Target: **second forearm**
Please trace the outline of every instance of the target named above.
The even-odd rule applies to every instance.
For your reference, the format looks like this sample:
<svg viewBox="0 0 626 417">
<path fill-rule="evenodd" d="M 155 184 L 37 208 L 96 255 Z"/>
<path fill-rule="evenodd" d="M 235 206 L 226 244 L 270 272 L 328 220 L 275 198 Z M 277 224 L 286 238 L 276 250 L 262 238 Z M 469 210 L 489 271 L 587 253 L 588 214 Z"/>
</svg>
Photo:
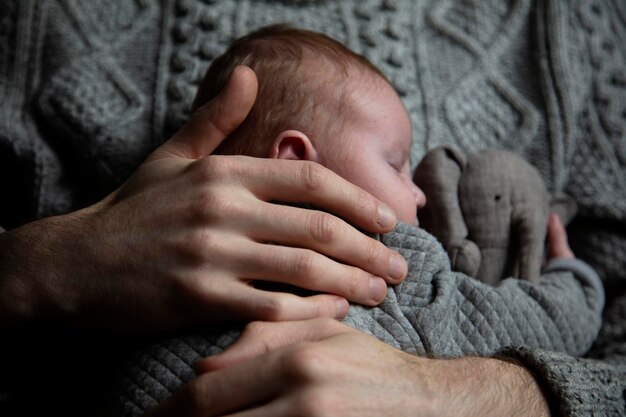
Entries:
<svg viewBox="0 0 626 417">
<path fill-rule="evenodd" d="M 430 363 L 432 371 L 437 373 L 429 380 L 442 379 L 438 387 L 444 387 L 443 392 L 436 393 L 439 404 L 435 406 L 435 410 L 449 410 L 449 415 L 482 416 L 551 417 L 548 401 L 532 374 L 524 367 L 514 363 L 492 358 L 467 357 L 453 360 L 434 360 Z"/>
</svg>

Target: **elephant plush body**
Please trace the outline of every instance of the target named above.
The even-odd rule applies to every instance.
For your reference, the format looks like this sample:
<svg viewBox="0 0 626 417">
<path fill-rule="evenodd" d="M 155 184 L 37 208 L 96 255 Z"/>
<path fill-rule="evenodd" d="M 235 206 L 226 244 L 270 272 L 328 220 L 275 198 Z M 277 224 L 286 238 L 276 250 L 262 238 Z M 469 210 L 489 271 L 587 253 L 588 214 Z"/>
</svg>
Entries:
<svg viewBox="0 0 626 417">
<path fill-rule="evenodd" d="M 421 227 L 437 237 L 449 254 L 453 270 L 459 271 L 492 285 L 507 277 L 513 277 L 534 282 L 539 280 L 544 253 L 544 246 L 551 203 L 556 201 L 548 192 L 538 171 L 526 161 L 513 153 L 501 150 L 487 149 L 466 155 L 453 148 L 439 147 L 428 152 L 417 167 L 413 181 L 426 193 L 427 204 L 418 214 Z M 558 201 L 567 210 L 562 210 L 569 218 L 575 208 L 563 196 Z"/>
</svg>

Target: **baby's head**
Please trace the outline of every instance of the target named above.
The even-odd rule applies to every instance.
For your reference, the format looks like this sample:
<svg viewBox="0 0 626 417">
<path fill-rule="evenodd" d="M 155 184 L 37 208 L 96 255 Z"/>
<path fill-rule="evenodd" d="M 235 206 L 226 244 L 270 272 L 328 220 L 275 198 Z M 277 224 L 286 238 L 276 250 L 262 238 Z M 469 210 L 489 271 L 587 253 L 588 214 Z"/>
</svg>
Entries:
<svg viewBox="0 0 626 417">
<path fill-rule="evenodd" d="M 222 144 L 215 152 L 222 154 L 239 154 L 260 157 L 311 160 L 319 163 L 388 204 L 402 221 L 416 225 L 416 209 L 425 205 L 425 196 L 410 179 L 409 159 L 412 136 L 410 119 L 398 95 L 382 73 L 366 59 L 323 34 L 281 25 L 274 25 L 263 28 L 235 41 L 225 53 L 214 60 L 200 86 L 193 105 L 194 109 L 211 99 L 223 88 L 234 68 L 239 65 L 246 65 L 255 71 L 259 85 L 257 99 L 251 112 L 243 123 Z"/>
</svg>

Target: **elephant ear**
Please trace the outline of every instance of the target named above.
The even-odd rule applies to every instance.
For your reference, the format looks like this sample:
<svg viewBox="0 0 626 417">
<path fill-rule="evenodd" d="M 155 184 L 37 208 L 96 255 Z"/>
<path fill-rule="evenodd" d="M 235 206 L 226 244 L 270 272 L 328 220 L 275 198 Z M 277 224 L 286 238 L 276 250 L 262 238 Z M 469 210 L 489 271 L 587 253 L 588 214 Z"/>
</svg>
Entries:
<svg viewBox="0 0 626 417">
<path fill-rule="evenodd" d="M 569 196 L 561 192 L 559 192 L 551 196 L 550 207 L 550 211 L 556 213 L 559 217 L 563 223 L 565 225 L 569 224 L 577 214 L 577 206 L 574 200 Z"/>
<path fill-rule="evenodd" d="M 422 189 L 426 196 L 427 202 L 426 206 L 418 212 L 420 226 L 436 237 L 442 244 L 450 256 L 452 269 L 466 274 L 473 277 L 477 274 L 481 261 L 480 251 L 476 245 L 467 239 L 468 231 L 459 202 L 459 195 L 458 190 L 459 182 L 467 164 L 466 157 L 456 149 L 448 147 L 438 147 L 428 152 L 420 162 L 415 171 L 414 178 L 416 185 Z"/>
</svg>

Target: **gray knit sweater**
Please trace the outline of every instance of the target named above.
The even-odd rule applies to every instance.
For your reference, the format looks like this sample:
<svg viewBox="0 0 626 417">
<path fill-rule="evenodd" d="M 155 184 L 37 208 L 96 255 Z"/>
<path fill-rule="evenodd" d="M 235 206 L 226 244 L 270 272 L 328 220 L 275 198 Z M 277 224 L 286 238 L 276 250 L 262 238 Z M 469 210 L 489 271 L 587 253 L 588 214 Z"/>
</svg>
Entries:
<svg viewBox="0 0 626 417">
<path fill-rule="evenodd" d="M 568 230 L 575 253 L 598 270 L 607 290 L 607 305 L 599 338 L 585 360 L 534 348 L 517 346 L 505 351 L 532 368 L 551 396 L 560 415 L 625 415 L 626 363 L 626 111 L 626 3 L 620 0 L 485 0 L 480 2 L 443 0 L 300 0 L 291 2 L 271 0 L 113 0 L 106 2 L 71 0 L 0 0 L 0 202 L 0 225 L 8 229 L 30 219 L 70 210 L 101 198 L 126 178 L 150 150 L 167 138 L 187 117 L 190 100 L 207 65 L 231 40 L 261 25 L 281 21 L 325 32 L 368 57 L 387 74 L 400 93 L 412 117 L 414 131 L 413 164 L 428 149 L 441 144 L 452 144 L 469 151 L 488 146 L 504 148 L 521 154 L 537 166 L 552 191 L 563 191 L 576 199 L 580 214 Z M 39 384 L 37 394 L 58 386 L 61 393 L 66 372 L 56 372 L 57 384 Z M 54 337 L 36 344 L 48 348 Z M 58 401 L 57 407 L 68 406 L 69 402 Z"/>
</svg>

